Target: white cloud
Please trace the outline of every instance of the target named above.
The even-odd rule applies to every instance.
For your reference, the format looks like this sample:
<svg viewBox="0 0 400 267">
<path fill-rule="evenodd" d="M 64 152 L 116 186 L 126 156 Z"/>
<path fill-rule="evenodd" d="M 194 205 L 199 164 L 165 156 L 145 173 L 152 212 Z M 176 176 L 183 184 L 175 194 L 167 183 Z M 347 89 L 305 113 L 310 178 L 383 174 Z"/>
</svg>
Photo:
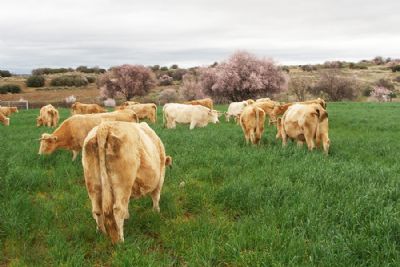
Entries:
<svg viewBox="0 0 400 267">
<path fill-rule="evenodd" d="M 316 0 L 300 1 L 294 0 L 272 1 L 173 0 L 167 1 L 89 0 L 84 1 L 72 0 L 13 0 L 2 4 L 0 11 L 0 68 L 26 73 L 33 68 L 47 66 L 55 67 L 59 66 L 98 65 L 105 67 L 124 63 L 169 65 L 175 63 L 185 66 L 208 64 L 224 59 L 235 50 L 247 50 L 261 56 L 272 57 L 283 64 L 317 62 L 334 59 L 349 60 L 356 60 L 380 55 L 400 58 L 400 37 L 398 33 L 400 1 L 392 0 L 373 1 L 369 0 Z"/>
</svg>

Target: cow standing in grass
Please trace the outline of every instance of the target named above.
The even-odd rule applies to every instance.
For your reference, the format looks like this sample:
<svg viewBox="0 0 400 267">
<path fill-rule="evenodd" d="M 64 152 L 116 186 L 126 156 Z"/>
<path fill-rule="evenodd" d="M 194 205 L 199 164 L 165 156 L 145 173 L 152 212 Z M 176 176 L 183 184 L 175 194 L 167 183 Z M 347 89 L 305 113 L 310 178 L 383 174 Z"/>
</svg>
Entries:
<svg viewBox="0 0 400 267">
<path fill-rule="evenodd" d="M 124 110 L 129 109 L 135 112 L 137 115 L 139 119 L 147 119 L 153 123 L 156 123 L 157 117 L 157 105 L 153 103 L 139 104 L 141 103 L 127 101 L 124 104 L 117 108 L 117 110 Z"/>
<path fill-rule="evenodd" d="M 176 127 L 176 123 L 190 124 L 190 131 L 196 127 L 203 127 L 207 126 L 209 122 L 218 123 L 219 121 L 218 117 L 219 115 L 218 111 L 210 109 L 200 105 L 190 105 L 174 103 L 169 103 L 164 105 L 163 110 L 163 118 L 164 126 L 170 129 Z"/>
<path fill-rule="evenodd" d="M 40 113 L 36 121 L 37 121 L 37 127 L 42 126 L 52 127 L 56 127 L 58 123 L 59 119 L 59 113 L 57 109 L 53 106 L 51 104 L 47 104 L 49 105 L 44 106 L 40 109 Z"/>
<path fill-rule="evenodd" d="M 77 115 L 72 116 L 66 120 L 51 134 L 45 133 L 41 135 L 40 142 L 39 155 L 44 154 L 51 154 L 58 149 L 64 149 L 72 151 L 73 155 L 72 161 L 74 161 L 81 150 L 85 139 L 90 130 L 104 121 L 116 121 L 137 122 L 138 120 L 136 114 L 130 110 L 125 111 L 117 111 L 108 113 Z"/>
<path fill-rule="evenodd" d="M 71 107 L 71 112 L 73 115 L 80 114 L 85 114 L 102 113 L 107 112 L 107 110 L 97 104 L 84 104 L 79 102 L 75 102 Z"/>
<path fill-rule="evenodd" d="M 309 150 L 313 150 L 315 147 L 314 139 L 318 148 L 322 141 L 323 150 L 327 155 L 329 151 L 330 141 L 328 133 L 329 129 L 328 120 L 328 112 L 319 104 L 295 104 L 290 106 L 283 116 L 277 120 L 277 138 L 282 138 L 282 142 L 283 146 L 286 146 L 288 137 L 297 141 L 298 146 L 302 146 L 304 142 L 306 142 Z"/>
<path fill-rule="evenodd" d="M 0 114 L 1 112 L 4 116 L 8 117 L 13 113 L 17 113 L 19 112 L 17 107 L 0 107 Z"/>
<path fill-rule="evenodd" d="M 264 110 L 258 107 L 254 104 L 246 107 L 244 109 L 240 116 L 239 121 L 245 136 L 246 143 L 250 142 L 253 144 L 257 144 L 260 142 L 264 129 L 265 118 L 265 114 Z"/>
<path fill-rule="evenodd" d="M 171 157 L 165 155 L 165 151 L 163 143 L 153 130 L 144 122 L 137 124 L 122 122 L 104 122 L 90 132 L 84 142 L 82 158 L 86 187 L 92 204 L 92 214 L 99 229 L 110 237 L 113 243 L 124 242 L 123 228 L 125 219 L 129 218 L 128 204 L 130 198 L 139 198 L 150 193 L 153 203 L 153 209 L 160 212 L 159 201 L 165 175 L 165 166 L 172 163 Z"/>
</svg>

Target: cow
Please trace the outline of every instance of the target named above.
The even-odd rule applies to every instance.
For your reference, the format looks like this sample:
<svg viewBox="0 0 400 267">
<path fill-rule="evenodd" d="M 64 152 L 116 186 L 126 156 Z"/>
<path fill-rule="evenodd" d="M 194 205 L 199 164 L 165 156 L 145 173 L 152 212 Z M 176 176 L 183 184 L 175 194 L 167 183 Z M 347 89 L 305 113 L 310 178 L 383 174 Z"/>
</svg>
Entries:
<svg viewBox="0 0 400 267">
<path fill-rule="evenodd" d="M 51 154 L 58 149 L 64 149 L 72 151 L 73 155 L 72 161 L 74 161 L 81 150 L 85 138 L 91 129 L 98 125 L 103 121 L 116 121 L 137 122 L 137 115 L 132 111 L 115 111 L 115 112 L 95 114 L 74 115 L 66 120 L 51 134 L 43 133 L 40 139 L 40 146 L 38 154 L 40 155 L 45 154 Z"/>
<path fill-rule="evenodd" d="M 9 126 L 10 122 L 10 119 L 8 118 L 0 112 L 0 122 L 5 126 Z"/>
<path fill-rule="evenodd" d="M 319 104 L 295 104 L 290 106 L 283 116 L 277 120 L 277 133 L 276 138 L 282 138 L 283 147 L 287 145 L 287 139 L 290 138 L 297 141 L 298 146 L 302 146 L 305 141 L 309 150 L 313 150 L 315 147 L 314 138 L 316 141 L 317 148 L 322 143 L 323 149 L 325 154 L 328 154 L 329 150 L 330 142 L 328 134 L 329 129 L 328 120 L 328 112 Z"/>
<path fill-rule="evenodd" d="M 17 113 L 19 112 L 17 107 L 0 107 L 0 114 L 1 112 L 4 116 L 8 117 L 13 113 Z"/>
<path fill-rule="evenodd" d="M 210 98 L 204 98 L 206 99 L 201 99 L 189 101 L 184 102 L 184 104 L 195 105 L 200 105 L 210 109 L 211 110 L 213 110 L 213 100 Z"/>
<path fill-rule="evenodd" d="M 316 98 L 318 99 L 306 100 L 308 101 L 298 102 L 301 104 L 319 104 L 325 109 L 326 109 L 326 105 L 327 107 L 325 100 L 321 98 Z"/>
<path fill-rule="evenodd" d="M 57 109 L 53 106 L 51 104 L 47 104 L 49 105 L 44 106 L 40 109 L 40 113 L 36 120 L 37 122 L 37 127 L 42 126 L 52 127 L 56 127 L 58 123 L 59 119 L 59 113 Z"/>
<path fill-rule="evenodd" d="M 122 110 L 129 109 L 134 111 L 137 115 L 139 119 L 145 119 L 145 118 L 149 119 L 152 123 L 156 123 L 157 117 L 157 105 L 153 103 L 149 103 L 143 104 L 137 103 L 139 104 L 130 104 L 126 105 L 124 104 L 117 108 L 117 110 Z"/>
<path fill-rule="evenodd" d="M 169 103 L 164 105 L 163 110 L 163 122 L 166 127 L 170 129 L 176 127 L 176 123 L 190 124 L 190 131 L 196 127 L 203 127 L 207 126 L 209 122 L 215 123 L 219 123 L 218 117 L 219 113 L 215 110 L 210 110 L 210 109 L 200 105 L 192 105 L 173 103 Z"/>
<path fill-rule="evenodd" d="M 241 101 L 243 102 L 233 102 L 229 104 L 227 112 L 225 114 L 225 118 L 228 123 L 230 119 L 230 117 L 234 117 L 236 119 L 238 115 L 240 115 L 244 108 L 250 104 L 246 101 Z"/>
<path fill-rule="evenodd" d="M 264 101 L 259 101 L 253 104 L 255 106 L 262 109 L 265 113 L 265 115 L 268 115 L 269 119 L 269 125 L 271 125 L 275 119 L 273 115 L 273 111 L 276 106 L 279 105 L 279 102 L 274 101 L 270 100 L 266 100 Z"/>
<path fill-rule="evenodd" d="M 71 112 L 73 115 L 80 114 L 85 114 L 102 113 L 107 112 L 107 110 L 97 104 L 84 104 L 79 102 L 75 102 L 71 107 Z"/>
<path fill-rule="evenodd" d="M 247 144 L 248 144 L 250 140 L 252 144 L 257 144 L 260 142 L 264 129 L 264 125 L 266 113 L 265 114 L 264 110 L 254 104 L 249 106 L 245 107 L 240 116 L 239 121 L 243 131 L 245 139 Z"/>
<path fill-rule="evenodd" d="M 256 102 L 272 101 L 270 98 L 259 98 L 261 99 L 256 99 Z"/>
<path fill-rule="evenodd" d="M 104 122 L 91 130 L 84 141 L 82 155 L 82 162 L 86 187 L 92 206 L 92 215 L 96 222 L 96 227 L 109 237 L 113 244 L 124 241 L 124 235 L 123 230 L 124 220 L 129 218 L 128 204 L 130 198 L 139 198 L 150 194 L 153 204 L 153 210 L 160 212 L 159 201 L 165 175 L 165 167 L 172 164 L 172 158 L 166 155 L 163 143 L 153 130 L 144 122 L 139 124 L 123 122 Z"/>
</svg>

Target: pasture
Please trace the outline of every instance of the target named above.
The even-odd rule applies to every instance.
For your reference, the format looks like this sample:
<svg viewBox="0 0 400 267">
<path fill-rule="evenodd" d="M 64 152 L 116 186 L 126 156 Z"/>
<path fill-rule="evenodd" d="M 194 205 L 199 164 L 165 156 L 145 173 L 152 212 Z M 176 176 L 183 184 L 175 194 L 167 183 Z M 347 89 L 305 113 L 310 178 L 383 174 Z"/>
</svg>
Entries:
<svg viewBox="0 0 400 267">
<path fill-rule="evenodd" d="M 281 148 L 281 142 L 275 140 L 275 129 L 267 126 L 260 147 L 245 145 L 242 129 L 233 122 L 227 123 L 220 117 L 221 123 L 189 131 L 189 125 L 180 125 L 174 130 L 163 129 L 160 107 L 156 126 L 151 125 L 165 144 L 167 154 L 174 158 L 173 168 L 166 170 L 166 178 L 160 201 L 161 214 L 152 211 L 150 197 L 130 201 L 130 218 L 125 223 L 125 243 L 113 246 L 105 236 L 96 232 L 89 199 L 85 188 L 80 155 L 76 162 L 71 162 L 71 152 L 59 151 L 49 156 L 37 156 L 40 133 L 54 131 L 46 127 L 37 128 L 34 122 L 39 110 L 22 111 L 11 116 L 10 128 L 0 125 L 0 265 L 21 266 L 90 266 L 264 266 L 313 265 L 322 266 L 387 265 L 398 266 L 400 259 L 400 105 L 396 103 L 328 103 L 331 149 L 328 158 L 319 150 L 310 153 L 304 148 L 299 150 L 293 142 L 286 148 Z M 61 120 L 67 118 L 69 110 L 60 109 Z M 226 110 L 227 106 L 218 106 L 218 110 Z"/>
</svg>

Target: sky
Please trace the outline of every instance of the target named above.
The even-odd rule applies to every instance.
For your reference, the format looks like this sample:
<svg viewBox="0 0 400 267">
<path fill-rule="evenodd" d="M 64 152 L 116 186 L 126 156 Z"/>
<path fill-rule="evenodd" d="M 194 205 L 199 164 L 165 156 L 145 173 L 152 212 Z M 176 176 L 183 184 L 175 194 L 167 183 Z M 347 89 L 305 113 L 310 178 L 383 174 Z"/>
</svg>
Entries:
<svg viewBox="0 0 400 267">
<path fill-rule="evenodd" d="M 319 63 L 329 60 L 341 60 L 356 61 L 377 56 L 400 58 L 400 0 L 282 0 L 278 1 L 236 0 L 150 0 L 144 1 L 122 0 L 13 0 L 0 3 L 0 69 L 8 69 L 15 73 L 30 73 L 31 69 L 42 67 L 56 67 L 99 66 L 105 68 L 122 64 L 133 64 L 169 66 L 175 64 L 184 67 L 201 66 L 224 60 L 237 50 L 244 50 L 255 54 L 260 57 L 272 58 L 279 64 L 296 64 Z"/>
</svg>

